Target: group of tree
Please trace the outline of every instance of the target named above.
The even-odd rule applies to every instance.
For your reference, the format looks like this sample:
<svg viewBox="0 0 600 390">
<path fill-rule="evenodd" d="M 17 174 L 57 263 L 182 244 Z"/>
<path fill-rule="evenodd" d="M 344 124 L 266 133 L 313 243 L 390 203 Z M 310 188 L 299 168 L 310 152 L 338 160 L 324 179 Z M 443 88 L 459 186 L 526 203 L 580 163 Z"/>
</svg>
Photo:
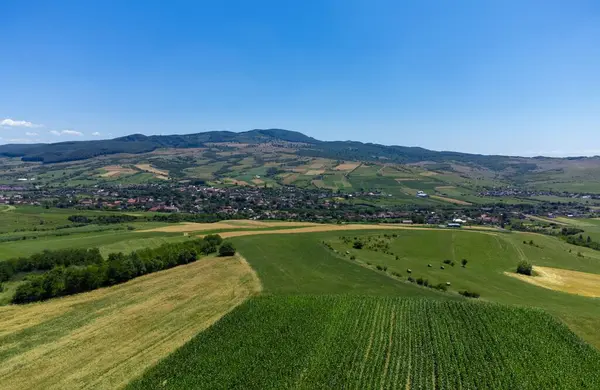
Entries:
<svg viewBox="0 0 600 390">
<path fill-rule="evenodd" d="M 199 256 L 217 252 L 225 257 L 236 253 L 231 243 L 223 243 L 221 237 L 217 235 L 209 235 L 204 238 L 177 243 L 164 244 L 156 248 L 148 248 L 125 254 L 121 252 L 109 254 L 106 260 L 102 258 L 97 249 L 84 250 L 44 251 L 42 257 L 48 260 L 44 263 L 27 269 L 31 271 L 45 269 L 50 270 L 41 274 L 32 274 L 27 277 L 25 282 L 18 287 L 11 302 L 19 304 L 46 300 L 55 297 L 75 294 L 125 282 L 139 276 L 185 264 L 196 261 Z M 56 251 L 66 255 L 68 251 L 73 251 L 70 257 L 71 261 L 60 261 Z M 90 253 L 95 255 L 90 260 Z"/>
<path fill-rule="evenodd" d="M 74 223 L 85 224 L 115 224 L 133 222 L 139 219 L 135 216 L 121 213 L 117 214 L 111 214 L 95 216 L 77 215 L 72 215 L 68 217 L 68 220 Z"/>
<path fill-rule="evenodd" d="M 579 235 L 575 235 L 567 236 L 563 239 L 567 242 L 574 245 L 581 246 L 596 250 L 600 250 L 600 243 L 593 240 L 588 235 L 586 239 L 580 233 Z"/>
<path fill-rule="evenodd" d="M 525 275 L 532 276 L 533 274 L 533 268 L 532 264 L 531 264 L 526 261 L 522 261 L 518 263 L 517 268 L 517 273 Z"/>
<path fill-rule="evenodd" d="M 104 260 L 96 247 L 89 249 L 77 249 L 45 250 L 27 257 L 12 258 L 5 261 L 0 262 L 0 282 L 9 280 L 17 273 L 23 273 L 43 271 L 47 271 L 59 266 L 65 267 L 78 266 L 97 265 L 101 264 Z"/>
</svg>

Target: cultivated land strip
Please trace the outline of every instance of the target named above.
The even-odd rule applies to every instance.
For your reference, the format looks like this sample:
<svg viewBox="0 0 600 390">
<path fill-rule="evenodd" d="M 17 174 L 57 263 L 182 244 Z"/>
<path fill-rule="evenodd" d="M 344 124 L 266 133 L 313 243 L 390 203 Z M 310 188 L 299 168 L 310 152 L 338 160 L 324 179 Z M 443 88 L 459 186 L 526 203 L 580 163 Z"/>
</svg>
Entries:
<svg viewBox="0 0 600 390">
<path fill-rule="evenodd" d="M 223 258 L 207 257 L 193 263 L 140 277 L 120 285 L 91 292 L 29 305 L 0 307 L 0 381 L 2 390 L 19 389 L 55 389 L 78 388 L 109 389 L 120 388 L 209 326 L 249 297 L 259 292 L 261 288 L 257 275 L 242 257 Z"/>
</svg>

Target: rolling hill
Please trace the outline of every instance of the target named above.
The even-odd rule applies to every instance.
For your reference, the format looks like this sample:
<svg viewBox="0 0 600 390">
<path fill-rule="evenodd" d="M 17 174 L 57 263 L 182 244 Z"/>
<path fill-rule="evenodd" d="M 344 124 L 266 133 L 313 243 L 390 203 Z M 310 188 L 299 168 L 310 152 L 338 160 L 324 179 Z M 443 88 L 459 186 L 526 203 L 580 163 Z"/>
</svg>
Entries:
<svg viewBox="0 0 600 390">
<path fill-rule="evenodd" d="M 392 146 L 351 141 L 321 141 L 297 132 L 278 129 L 267 129 L 242 132 L 216 131 L 182 135 L 150 136 L 135 134 L 113 139 L 45 144 L 0 145 L 0 184 L 16 184 L 20 178 L 35 177 L 38 185 L 69 186 L 89 186 L 106 183 L 123 185 L 162 182 L 167 179 L 209 182 L 213 185 L 285 186 L 323 188 L 342 192 L 377 191 L 414 200 L 416 191 L 425 189 L 436 196 L 437 203 L 455 203 L 456 199 L 463 204 L 477 203 L 476 195 L 483 189 L 506 187 L 581 193 L 600 193 L 600 157 L 555 158 L 541 157 L 532 158 L 471 154 L 447 151 L 434 151 L 418 147 Z"/>
</svg>

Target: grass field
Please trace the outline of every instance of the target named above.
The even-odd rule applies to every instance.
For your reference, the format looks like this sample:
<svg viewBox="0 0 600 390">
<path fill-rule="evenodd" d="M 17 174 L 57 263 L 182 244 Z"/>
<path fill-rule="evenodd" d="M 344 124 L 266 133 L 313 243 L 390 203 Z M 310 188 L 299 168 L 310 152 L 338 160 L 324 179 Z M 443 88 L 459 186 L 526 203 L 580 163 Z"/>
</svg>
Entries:
<svg viewBox="0 0 600 390">
<path fill-rule="evenodd" d="M 128 389 L 173 389 L 190 388 L 201 389 L 232 388 L 255 389 L 334 389 L 345 388 L 368 389 L 572 389 L 600 387 L 600 353 L 577 339 L 568 329 L 543 312 L 485 304 L 400 298 L 321 297 L 264 297 L 251 300 L 213 326 L 131 384 Z"/>
<path fill-rule="evenodd" d="M 119 286 L 23 307 L 0 306 L 0 382 L 11 388 L 111 388 L 124 385 L 149 369 L 131 388 L 500 388 L 597 388 L 599 353 L 577 336 L 600 348 L 600 309 L 596 299 L 540 287 L 506 275 L 523 259 L 537 266 L 584 272 L 593 277 L 600 274 L 600 252 L 573 246 L 557 238 L 527 233 L 509 233 L 496 230 L 460 230 L 384 225 L 327 225 L 253 221 L 225 221 L 215 224 L 177 224 L 148 231 L 92 232 L 62 237 L 2 243 L 0 255 L 51 248 L 99 246 L 102 253 L 132 250 L 190 238 L 182 233 L 206 234 L 217 231 L 230 239 L 259 277 L 264 297 L 252 299 L 185 345 L 193 336 L 260 288 L 248 265 L 235 259 L 206 258 L 195 263 L 147 276 Z M 433 284 L 450 282 L 448 293 L 407 282 L 409 267 L 413 278 L 426 278 Z M 458 294 L 459 289 L 480 292 L 479 302 L 470 302 Z M 579 225 L 595 230 L 597 220 L 578 220 Z M 210 319 L 189 325 L 212 306 Z M 82 356 L 81 342 L 91 346 L 95 354 Z M 183 344 L 181 349 L 154 368 L 153 364 Z M 355 239 L 365 243 L 362 249 L 352 248 Z M 134 333 L 117 332 L 127 324 Z M 466 268 L 459 266 L 462 258 L 469 259 Z M 34 368 L 38 375 L 30 375 L 25 366 Z M 228 309 L 217 310 L 226 300 Z M 115 340 L 113 345 L 98 339 Z M 454 267 L 443 260 L 455 261 Z"/>
<path fill-rule="evenodd" d="M 121 285 L 32 305 L 0 307 L 0 381 L 2 389 L 63 389 L 80 388 L 111 389 L 121 387 L 213 323 L 223 315 L 260 290 L 259 279 L 243 259 L 209 257 L 190 264 L 144 276 Z"/>
</svg>

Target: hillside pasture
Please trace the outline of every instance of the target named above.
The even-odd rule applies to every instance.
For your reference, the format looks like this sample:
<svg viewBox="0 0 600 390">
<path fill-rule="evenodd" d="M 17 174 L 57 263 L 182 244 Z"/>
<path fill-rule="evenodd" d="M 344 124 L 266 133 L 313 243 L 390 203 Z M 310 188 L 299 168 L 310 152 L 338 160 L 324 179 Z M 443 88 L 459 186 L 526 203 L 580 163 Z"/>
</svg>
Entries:
<svg viewBox="0 0 600 390">
<path fill-rule="evenodd" d="M 255 274 L 243 259 L 238 257 L 224 258 L 210 257 L 185 265 L 137 278 L 127 283 L 82 294 L 24 306 L 0 306 L 0 382 L 4 390 L 29 388 L 46 389 L 85 388 L 112 389 L 121 387 L 181 346 L 260 289 L 260 284 Z"/>
</svg>

